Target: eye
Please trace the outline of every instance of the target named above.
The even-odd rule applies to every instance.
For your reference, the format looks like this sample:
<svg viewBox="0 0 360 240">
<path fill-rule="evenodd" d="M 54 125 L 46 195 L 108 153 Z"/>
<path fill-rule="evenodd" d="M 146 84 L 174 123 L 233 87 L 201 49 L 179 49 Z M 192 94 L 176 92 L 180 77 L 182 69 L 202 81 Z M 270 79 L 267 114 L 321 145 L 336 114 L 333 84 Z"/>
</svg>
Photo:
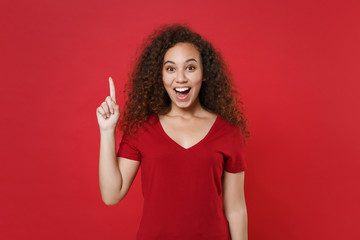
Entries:
<svg viewBox="0 0 360 240">
<path fill-rule="evenodd" d="M 187 69 L 192 70 L 196 69 L 195 68 L 194 66 L 188 66 Z"/>
<path fill-rule="evenodd" d="M 171 67 L 167 67 L 166 70 L 169 71 L 174 71 L 175 69 L 174 68 L 170 66 Z"/>
</svg>

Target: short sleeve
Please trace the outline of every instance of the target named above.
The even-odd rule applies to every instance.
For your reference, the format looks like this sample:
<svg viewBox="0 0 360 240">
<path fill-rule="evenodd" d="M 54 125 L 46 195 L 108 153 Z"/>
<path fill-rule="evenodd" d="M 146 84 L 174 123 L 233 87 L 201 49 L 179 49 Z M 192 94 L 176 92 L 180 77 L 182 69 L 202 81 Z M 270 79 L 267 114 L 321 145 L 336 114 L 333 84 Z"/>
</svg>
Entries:
<svg viewBox="0 0 360 240">
<path fill-rule="evenodd" d="M 134 137 L 129 138 L 128 135 L 124 134 L 120 143 L 119 146 L 116 156 L 118 157 L 122 157 L 133 160 L 140 161 L 141 161 L 141 154 L 139 150 L 136 146 L 137 145 Z"/>
<path fill-rule="evenodd" d="M 230 134 L 228 139 L 226 139 L 227 144 L 228 148 L 226 153 L 225 155 L 226 157 L 224 165 L 224 169 L 228 172 L 233 173 L 241 172 L 247 170 L 247 165 L 245 160 L 244 151 L 244 147 L 243 136 L 240 128 L 236 127 L 234 131 Z"/>
</svg>

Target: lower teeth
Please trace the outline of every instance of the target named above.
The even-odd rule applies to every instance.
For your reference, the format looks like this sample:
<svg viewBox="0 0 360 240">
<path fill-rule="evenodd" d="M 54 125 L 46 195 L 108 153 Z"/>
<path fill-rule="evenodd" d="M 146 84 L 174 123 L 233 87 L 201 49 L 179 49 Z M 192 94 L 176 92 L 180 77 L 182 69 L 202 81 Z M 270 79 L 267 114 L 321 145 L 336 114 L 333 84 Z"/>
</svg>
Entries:
<svg viewBox="0 0 360 240">
<path fill-rule="evenodd" d="M 189 93 L 187 92 L 176 92 L 177 95 L 182 97 L 187 95 Z"/>
<path fill-rule="evenodd" d="M 176 91 L 176 93 L 177 95 L 182 97 L 187 95 L 188 94 L 190 90 L 186 90 L 188 91 L 180 92 Z"/>
</svg>

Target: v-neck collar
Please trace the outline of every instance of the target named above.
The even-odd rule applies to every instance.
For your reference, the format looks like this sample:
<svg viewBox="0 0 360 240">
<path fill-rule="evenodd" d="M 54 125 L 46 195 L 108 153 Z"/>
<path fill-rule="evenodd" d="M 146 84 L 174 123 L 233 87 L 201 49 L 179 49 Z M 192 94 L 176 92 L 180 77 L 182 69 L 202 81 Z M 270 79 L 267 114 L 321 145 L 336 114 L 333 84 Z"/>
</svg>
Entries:
<svg viewBox="0 0 360 240">
<path fill-rule="evenodd" d="M 205 142 L 206 140 L 209 136 L 213 132 L 216 125 L 219 120 L 220 116 L 218 115 L 217 115 L 215 120 L 211 127 L 205 136 L 195 144 L 188 148 L 186 148 L 182 146 L 170 137 L 165 131 L 161 124 L 159 116 L 156 114 L 155 114 L 157 118 L 157 124 L 160 129 L 161 132 L 164 136 L 166 138 L 173 144 L 177 146 L 179 148 L 185 151 L 188 151 L 193 149 Z"/>
</svg>

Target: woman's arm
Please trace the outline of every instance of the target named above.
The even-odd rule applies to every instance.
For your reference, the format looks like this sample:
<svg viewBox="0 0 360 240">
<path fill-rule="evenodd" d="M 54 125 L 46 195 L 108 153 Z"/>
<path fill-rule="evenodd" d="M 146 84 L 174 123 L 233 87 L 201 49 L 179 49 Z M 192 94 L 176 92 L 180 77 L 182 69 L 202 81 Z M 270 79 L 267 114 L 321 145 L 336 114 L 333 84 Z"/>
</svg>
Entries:
<svg viewBox="0 0 360 240">
<path fill-rule="evenodd" d="M 101 138 L 100 143 L 99 170 L 99 177 L 100 189 L 103 202 L 108 205 L 113 205 L 119 202 L 126 194 L 135 176 L 139 166 L 138 162 L 116 157 L 116 147 L 115 143 L 116 137 L 116 128 L 118 120 L 120 116 L 119 106 L 116 103 L 115 88 L 114 83 L 111 77 L 109 77 L 110 92 L 110 96 L 107 96 L 105 100 L 96 110 L 97 119 L 99 124 Z"/>
<path fill-rule="evenodd" d="M 113 205 L 119 202 L 120 197 L 119 195 L 121 188 L 122 182 L 122 178 L 116 157 L 115 133 L 116 131 L 114 128 L 113 130 L 105 131 L 100 132 L 101 137 L 100 144 L 99 169 L 99 181 L 101 194 L 103 202 L 108 205 Z"/>
<path fill-rule="evenodd" d="M 237 173 L 231 173 L 224 170 L 223 183 L 223 195 L 224 211 L 226 216 L 229 223 L 230 233 L 232 240 L 248 240 L 248 233 L 247 226 L 248 228 L 247 217 L 247 212 L 245 200 L 244 189 L 244 179 L 245 173 L 244 171 Z"/>
<path fill-rule="evenodd" d="M 140 166 L 140 161 L 136 161 L 129 159 L 121 157 L 116 157 L 115 134 L 115 130 L 105 132 L 101 132 L 100 155 L 99 164 L 99 176 L 100 188 L 103 201 L 106 205 L 114 205 L 121 201 L 125 197 L 129 190 L 135 178 L 137 173 Z"/>
</svg>

